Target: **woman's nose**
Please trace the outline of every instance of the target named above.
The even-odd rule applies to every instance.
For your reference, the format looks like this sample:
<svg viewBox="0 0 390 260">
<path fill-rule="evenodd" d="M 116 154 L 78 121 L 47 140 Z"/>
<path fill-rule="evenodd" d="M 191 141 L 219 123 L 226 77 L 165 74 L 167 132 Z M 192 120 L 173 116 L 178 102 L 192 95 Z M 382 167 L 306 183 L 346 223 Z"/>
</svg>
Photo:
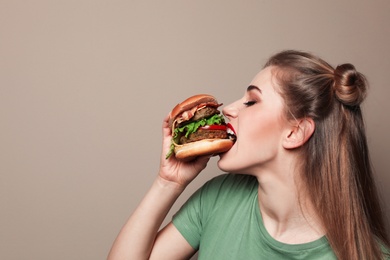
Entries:
<svg viewBox="0 0 390 260">
<path fill-rule="evenodd" d="M 222 112 L 226 118 L 227 117 L 230 121 L 233 118 L 237 117 L 238 111 L 237 107 L 236 106 L 236 102 L 232 103 L 226 106 L 222 109 Z"/>
</svg>

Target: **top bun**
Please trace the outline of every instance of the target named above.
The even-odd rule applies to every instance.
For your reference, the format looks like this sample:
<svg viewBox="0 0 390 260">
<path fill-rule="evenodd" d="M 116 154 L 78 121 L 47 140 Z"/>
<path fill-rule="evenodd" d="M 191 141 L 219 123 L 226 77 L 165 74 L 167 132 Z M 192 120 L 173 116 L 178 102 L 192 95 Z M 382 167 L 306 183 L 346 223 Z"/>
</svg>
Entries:
<svg viewBox="0 0 390 260">
<path fill-rule="evenodd" d="M 215 97 L 211 95 L 205 94 L 199 94 L 190 97 L 175 106 L 170 113 L 168 124 L 169 122 L 169 127 L 172 127 L 172 125 L 177 116 L 184 112 L 185 111 L 189 110 L 194 107 L 203 103 L 213 103 L 218 104 L 218 103 Z"/>
</svg>

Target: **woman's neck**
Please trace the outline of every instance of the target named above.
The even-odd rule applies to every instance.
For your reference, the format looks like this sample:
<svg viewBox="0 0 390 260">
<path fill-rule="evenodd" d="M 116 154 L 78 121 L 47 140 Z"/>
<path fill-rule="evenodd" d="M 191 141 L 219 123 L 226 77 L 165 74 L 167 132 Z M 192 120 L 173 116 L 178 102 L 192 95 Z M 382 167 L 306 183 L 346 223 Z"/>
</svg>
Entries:
<svg viewBox="0 0 390 260">
<path fill-rule="evenodd" d="M 318 239 L 324 235 L 324 232 L 320 221 L 309 198 L 305 193 L 303 189 L 298 188 L 294 173 L 289 171 L 279 174 L 274 172 L 257 176 L 259 182 L 258 195 L 258 200 L 260 209 L 265 227 L 270 235 L 278 241 L 290 244 L 298 244 L 310 242 Z"/>
</svg>

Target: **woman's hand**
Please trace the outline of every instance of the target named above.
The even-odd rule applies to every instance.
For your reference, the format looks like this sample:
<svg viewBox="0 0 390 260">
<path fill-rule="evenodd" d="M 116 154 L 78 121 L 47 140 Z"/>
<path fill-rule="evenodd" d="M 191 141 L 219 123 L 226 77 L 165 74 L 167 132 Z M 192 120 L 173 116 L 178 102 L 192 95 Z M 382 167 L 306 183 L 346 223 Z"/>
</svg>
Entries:
<svg viewBox="0 0 390 260">
<path fill-rule="evenodd" d="M 185 188 L 206 166 L 210 158 L 210 156 L 199 157 L 192 161 L 186 162 L 180 161 L 176 159 L 174 155 L 173 155 L 166 159 L 166 155 L 170 149 L 171 143 L 172 134 L 168 124 L 169 116 L 164 119 L 162 128 L 163 134 L 163 141 L 159 175 L 162 181 L 166 181 L 178 185 L 178 188 Z"/>
<path fill-rule="evenodd" d="M 154 248 L 158 231 L 164 219 L 174 203 L 188 184 L 205 168 L 210 157 L 200 157 L 193 161 L 189 162 L 178 161 L 173 155 L 168 160 L 165 157 L 170 148 L 171 142 L 171 130 L 168 125 L 168 115 L 164 120 L 162 128 L 163 132 L 163 144 L 159 174 L 149 190 L 121 230 L 113 244 L 109 254 L 108 259 L 149 259 L 152 251 L 155 251 L 159 258 L 170 259 L 183 259 L 183 256 L 188 256 L 193 254 L 194 250 L 173 226 L 169 225 L 170 228 L 164 229 L 164 235 L 159 238 L 157 250 Z M 178 243 L 182 246 L 177 250 Z M 176 250 L 169 250 L 174 247 Z"/>
</svg>

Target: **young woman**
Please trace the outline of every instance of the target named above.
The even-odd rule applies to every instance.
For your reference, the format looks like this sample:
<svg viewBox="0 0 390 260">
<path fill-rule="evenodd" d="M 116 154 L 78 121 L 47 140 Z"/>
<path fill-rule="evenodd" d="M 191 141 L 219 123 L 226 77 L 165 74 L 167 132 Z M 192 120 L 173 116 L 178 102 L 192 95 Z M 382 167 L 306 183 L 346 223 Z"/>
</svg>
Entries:
<svg viewBox="0 0 390 260">
<path fill-rule="evenodd" d="M 234 146 L 226 153 L 221 155 L 218 165 L 223 171 L 228 172 L 209 181 L 190 198 L 174 217 L 171 223 L 159 231 L 162 222 L 172 205 L 184 189 L 206 166 L 209 158 L 205 157 L 188 163 L 178 162 L 173 156 L 166 160 L 165 155 L 169 149 L 171 134 L 166 117 L 163 126 L 163 148 L 159 173 L 151 188 L 120 232 L 109 254 L 109 259 L 188 259 L 199 249 L 199 259 L 384 259 L 388 256 L 389 240 L 387 236 L 381 208 L 371 169 L 360 104 L 366 95 L 366 79 L 349 63 L 334 68 L 319 58 L 307 53 L 295 51 L 284 51 L 273 56 L 250 84 L 242 98 L 224 108 L 223 112 L 237 136 Z"/>
</svg>

